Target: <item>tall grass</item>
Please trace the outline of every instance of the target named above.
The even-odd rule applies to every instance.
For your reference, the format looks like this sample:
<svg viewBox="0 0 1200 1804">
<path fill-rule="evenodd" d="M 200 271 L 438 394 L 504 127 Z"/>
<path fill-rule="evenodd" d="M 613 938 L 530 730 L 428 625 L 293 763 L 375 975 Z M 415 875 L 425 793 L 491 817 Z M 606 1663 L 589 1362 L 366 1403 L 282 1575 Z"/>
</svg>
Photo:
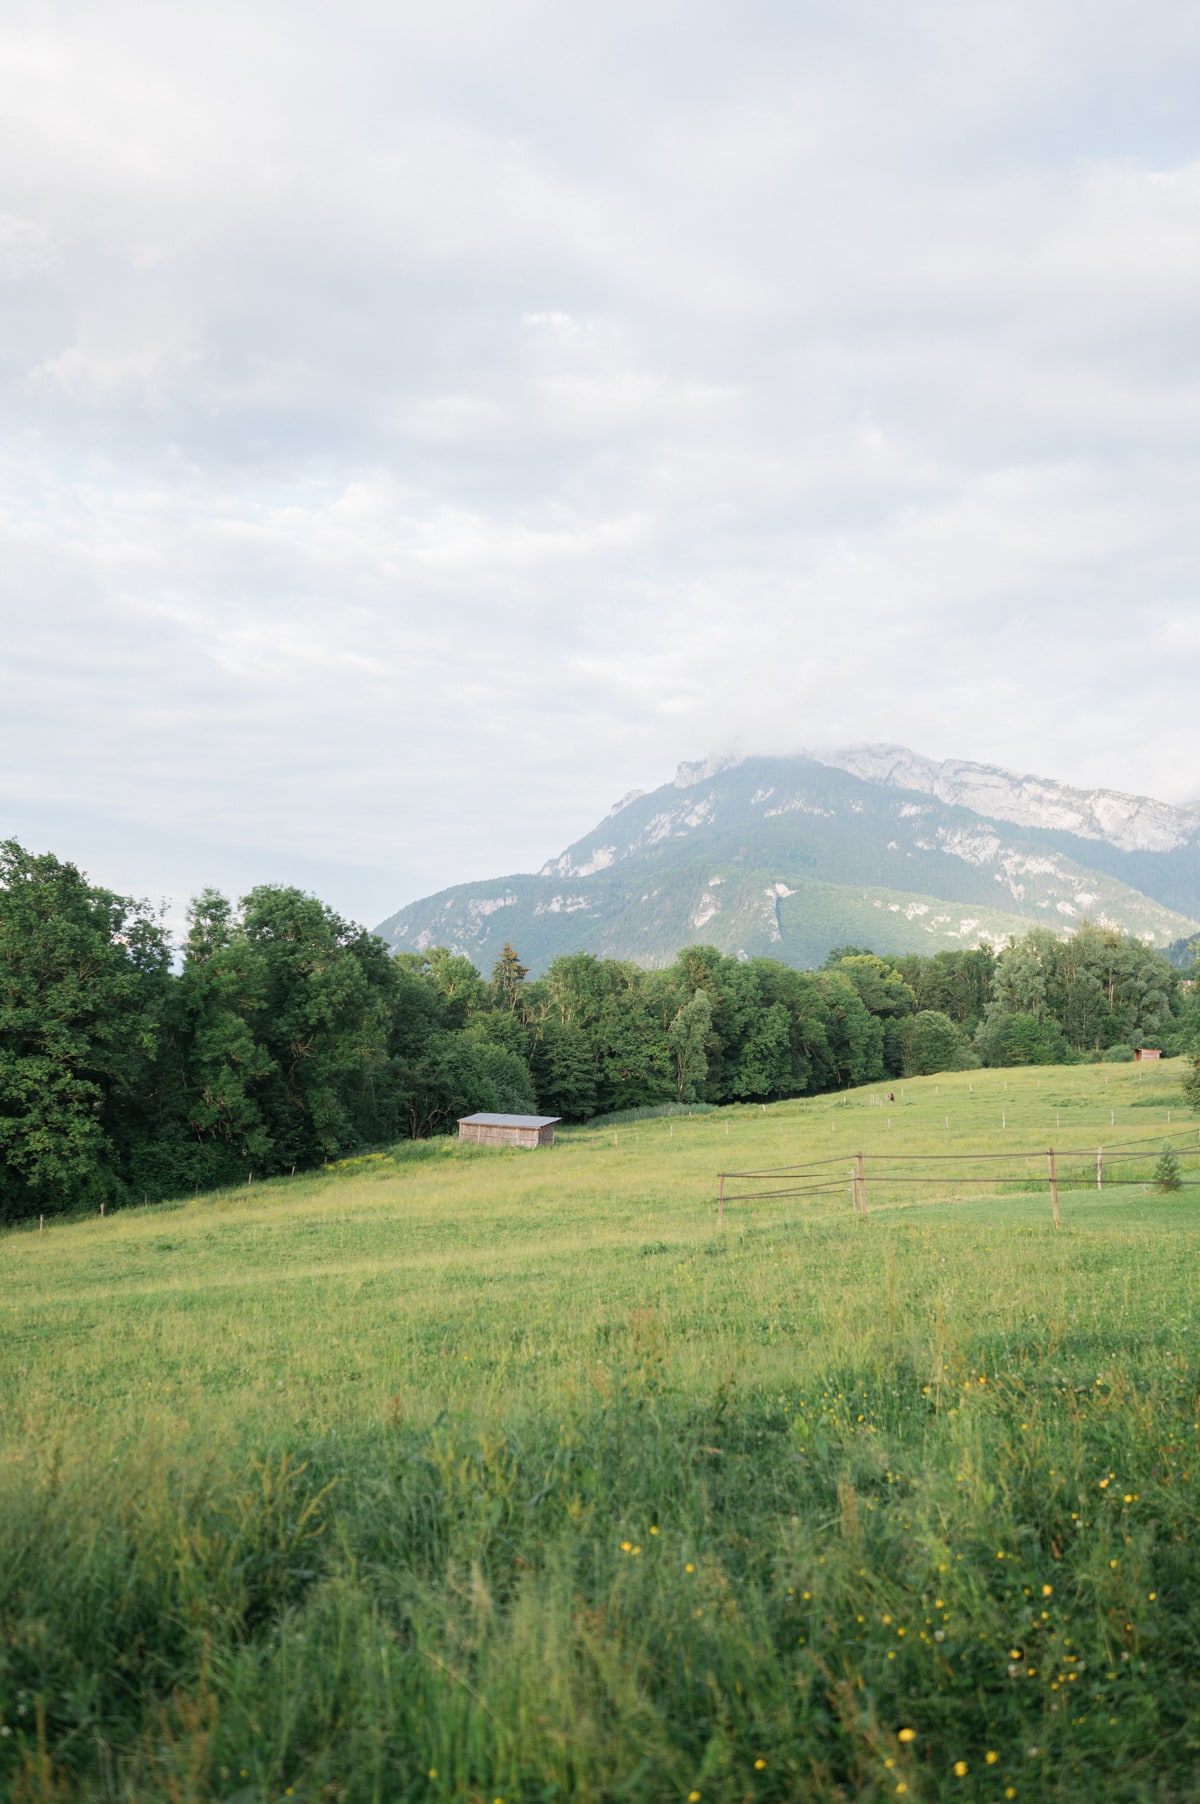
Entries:
<svg viewBox="0 0 1200 1804">
<path fill-rule="evenodd" d="M 660 1104 L 621 1110 L 593 1117 L 586 1123 L 590 1127 L 610 1127 L 635 1122 L 719 1113 L 719 1105 L 705 1102 Z"/>
<path fill-rule="evenodd" d="M 1069 1190 L 1055 1236 L 1043 1189 L 958 1201 L 882 1200 L 865 1226 L 840 1199 L 734 1207 L 718 1237 L 712 1205 L 716 1169 L 800 1161 L 838 1143 L 913 1152 L 993 1144 L 1000 1108 L 1033 1147 L 1068 1106 L 1071 1142 L 1158 1129 L 1148 1078 L 1081 1067 L 1056 1074 L 977 1074 L 905 1085 L 888 1127 L 875 1090 L 839 1100 L 567 1133 L 552 1152 L 385 1157 L 188 1206 L 5 1236 L 0 1254 L 0 1785 L 13 1799 L 673 1800 L 1194 1799 L 1200 1770 L 1197 1536 L 1196 1204 L 1189 1195 Z"/>
</svg>

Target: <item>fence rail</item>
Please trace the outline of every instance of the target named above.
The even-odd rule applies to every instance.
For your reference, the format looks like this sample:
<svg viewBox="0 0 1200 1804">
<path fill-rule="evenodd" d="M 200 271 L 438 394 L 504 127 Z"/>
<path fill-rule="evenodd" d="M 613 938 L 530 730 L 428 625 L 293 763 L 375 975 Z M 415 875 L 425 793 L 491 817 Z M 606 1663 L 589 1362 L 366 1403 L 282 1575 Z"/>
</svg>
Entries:
<svg viewBox="0 0 1200 1804">
<path fill-rule="evenodd" d="M 999 1186 L 1046 1184 L 1055 1228 L 1060 1225 L 1059 1188 L 1147 1186 L 1154 1176 L 1112 1175 L 1112 1168 L 1150 1161 L 1170 1140 L 1157 1136 L 1064 1148 L 1045 1147 L 945 1154 L 845 1153 L 789 1166 L 724 1171 L 718 1174 L 717 1225 L 723 1227 L 725 1204 L 841 1194 L 849 1187 L 854 1214 L 868 1220 L 867 1177 L 884 1191 L 918 1185 L 942 1191 L 978 1188 L 996 1190 Z M 1200 1177 L 1200 1146 L 1173 1146 L 1181 1188 L 1197 1188 Z M 765 1180 L 769 1187 L 729 1192 L 727 1183 Z M 971 1165 L 1009 1168 L 980 1173 L 961 1169 Z M 1185 1184 L 1183 1173 L 1198 1174 Z M 1030 1161 L 1040 1169 L 1029 1170 Z"/>
</svg>

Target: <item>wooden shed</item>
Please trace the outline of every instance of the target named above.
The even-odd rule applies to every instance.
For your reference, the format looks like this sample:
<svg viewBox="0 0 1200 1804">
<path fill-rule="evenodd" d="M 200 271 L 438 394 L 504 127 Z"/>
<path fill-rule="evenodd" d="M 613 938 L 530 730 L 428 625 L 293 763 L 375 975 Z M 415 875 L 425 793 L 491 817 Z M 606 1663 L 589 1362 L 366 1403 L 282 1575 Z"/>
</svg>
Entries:
<svg viewBox="0 0 1200 1804">
<path fill-rule="evenodd" d="M 554 1126 L 561 1118 L 528 1115 L 480 1112 L 458 1120 L 459 1140 L 494 1146 L 511 1146 L 529 1149 L 554 1144 Z"/>
<path fill-rule="evenodd" d="M 1134 1053 L 1135 1062 L 1151 1062 L 1160 1060 L 1161 1056 L 1160 1050 L 1155 1048 L 1137 1048 Z"/>
</svg>

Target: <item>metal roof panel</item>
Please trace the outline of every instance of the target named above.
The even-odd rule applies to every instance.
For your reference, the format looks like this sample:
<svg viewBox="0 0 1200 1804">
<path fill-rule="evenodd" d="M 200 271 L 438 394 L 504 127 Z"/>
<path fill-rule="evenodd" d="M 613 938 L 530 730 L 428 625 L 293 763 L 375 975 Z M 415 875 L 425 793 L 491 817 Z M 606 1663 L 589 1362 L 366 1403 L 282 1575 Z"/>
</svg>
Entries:
<svg viewBox="0 0 1200 1804">
<path fill-rule="evenodd" d="M 459 1119 L 459 1124 L 473 1124 L 490 1126 L 522 1128 L 541 1128 L 558 1122 L 563 1118 L 513 1114 L 479 1112 Z"/>
</svg>

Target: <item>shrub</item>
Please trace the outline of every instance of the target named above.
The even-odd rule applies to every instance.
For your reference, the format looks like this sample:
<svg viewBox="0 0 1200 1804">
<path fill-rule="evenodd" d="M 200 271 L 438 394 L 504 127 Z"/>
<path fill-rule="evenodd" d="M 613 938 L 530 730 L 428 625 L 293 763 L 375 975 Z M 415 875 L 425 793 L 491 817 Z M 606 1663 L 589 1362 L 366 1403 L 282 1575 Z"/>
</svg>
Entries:
<svg viewBox="0 0 1200 1804">
<path fill-rule="evenodd" d="M 1193 1058 L 1191 1071 L 1184 1080 L 1182 1088 L 1184 1097 L 1193 1109 L 1200 1110 L 1200 1056 Z"/>
</svg>

